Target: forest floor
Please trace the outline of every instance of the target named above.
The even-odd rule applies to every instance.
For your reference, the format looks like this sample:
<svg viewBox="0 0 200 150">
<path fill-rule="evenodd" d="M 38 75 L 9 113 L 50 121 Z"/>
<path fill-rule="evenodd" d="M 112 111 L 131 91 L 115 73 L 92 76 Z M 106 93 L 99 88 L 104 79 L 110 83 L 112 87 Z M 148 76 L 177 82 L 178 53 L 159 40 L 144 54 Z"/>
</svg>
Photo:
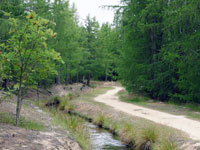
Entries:
<svg viewBox="0 0 200 150">
<path fill-rule="evenodd" d="M 37 126 L 37 124 L 41 124 L 44 128 L 34 129 L 32 130 L 14 126 L 14 122 L 16 106 L 16 97 L 15 97 L 0 104 L 0 149 L 3 150 L 50 150 L 54 149 L 65 150 L 80 150 L 81 148 L 77 142 L 74 139 L 71 134 L 67 130 L 63 130 L 61 127 L 56 125 L 53 120 L 52 116 L 35 105 L 35 102 L 29 99 L 36 99 L 37 96 L 35 90 L 30 90 L 27 95 L 23 103 L 21 112 L 21 116 L 27 121 L 35 122 Z M 47 92 L 42 91 L 40 94 L 42 98 L 48 97 L 51 95 L 50 93 L 59 95 L 66 94 L 75 89 L 71 87 L 64 87 L 64 90 L 59 90 L 64 86 L 56 86 Z M 35 125 L 35 124 L 30 124 L 27 126 Z"/>
</svg>

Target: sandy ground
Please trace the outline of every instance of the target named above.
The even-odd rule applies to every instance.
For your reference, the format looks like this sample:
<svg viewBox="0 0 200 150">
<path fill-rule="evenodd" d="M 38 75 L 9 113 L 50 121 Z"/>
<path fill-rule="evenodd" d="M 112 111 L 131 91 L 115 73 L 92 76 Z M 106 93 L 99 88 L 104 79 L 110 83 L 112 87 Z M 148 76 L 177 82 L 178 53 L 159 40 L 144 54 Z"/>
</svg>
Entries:
<svg viewBox="0 0 200 150">
<path fill-rule="evenodd" d="M 161 112 L 146 108 L 123 102 L 120 101 L 118 96 L 115 95 L 121 90 L 124 88 L 115 86 L 113 90 L 109 90 L 107 93 L 100 95 L 95 98 L 95 101 L 103 103 L 109 106 L 111 106 L 115 109 L 129 114 L 135 116 L 147 119 L 153 121 L 157 123 L 178 129 L 188 134 L 189 137 L 194 140 L 200 141 L 200 122 L 189 119 L 184 116 L 179 116 L 173 115 L 166 113 Z M 199 146 L 200 144 L 200 143 L 195 146 Z"/>
<path fill-rule="evenodd" d="M 33 120 L 37 122 L 39 122 L 45 125 L 45 127 L 46 127 L 44 131 L 36 131 L 28 130 L 21 128 L 20 128 L 6 124 L 1 124 L 0 122 L 0 150 L 81 150 L 81 148 L 77 142 L 72 138 L 70 133 L 67 131 L 56 125 L 55 124 L 52 117 L 46 112 L 42 110 L 38 107 L 29 101 L 23 100 L 25 101 L 23 101 L 25 105 L 22 106 L 21 115 L 22 116 L 28 120 Z M 15 116 L 15 113 L 16 105 L 11 99 L 10 101 L 6 101 L 1 103 L 0 106 L 0 112 L 4 113 L 8 113 L 14 116 Z M 35 95 L 34 92 L 30 92 L 33 94 L 29 95 L 30 96 Z"/>
</svg>

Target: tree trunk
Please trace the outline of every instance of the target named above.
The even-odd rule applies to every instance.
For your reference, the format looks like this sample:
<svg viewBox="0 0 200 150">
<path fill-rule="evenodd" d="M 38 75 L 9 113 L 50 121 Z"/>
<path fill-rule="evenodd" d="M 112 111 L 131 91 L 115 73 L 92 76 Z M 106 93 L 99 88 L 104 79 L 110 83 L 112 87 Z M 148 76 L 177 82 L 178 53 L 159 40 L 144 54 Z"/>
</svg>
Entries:
<svg viewBox="0 0 200 150">
<path fill-rule="evenodd" d="M 70 84 L 72 84 L 72 73 L 70 71 Z"/>
<path fill-rule="evenodd" d="M 73 83 L 72 78 L 72 70 L 71 72 L 72 68 L 70 64 L 70 84 L 72 84 Z"/>
<path fill-rule="evenodd" d="M 21 69 L 20 80 L 18 92 L 17 98 L 17 102 L 16 115 L 16 126 L 19 126 L 20 124 L 20 114 L 22 102 L 22 83 L 23 79 L 22 74 L 23 74 L 22 69 L 21 67 Z"/>
<path fill-rule="evenodd" d="M 61 72 L 61 69 L 59 67 L 58 74 L 57 84 L 60 84 L 60 78 L 61 74 L 60 76 Z"/>
<path fill-rule="evenodd" d="M 39 92 L 39 84 L 38 82 L 37 91 L 37 95 L 38 105 L 40 101 Z"/>
<path fill-rule="evenodd" d="M 82 83 L 84 83 L 85 77 L 83 74 L 82 79 Z"/>
<path fill-rule="evenodd" d="M 105 70 L 105 80 L 107 83 L 107 65 L 106 63 Z"/>
<path fill-rule="evenodd" d="M 79 81 L 79 74 L 77 72 L 76 79 L 76 83 L 80 82 Z"/>
<path fill-rule="evenodd" d="M 6 79 L 3 80 L 2 88 L 6 91 L 8 90 L 7 86 L 8 80 Z"/>
<path fill-rule="evenodd" d="M 90 86 L 90 72 L 87 77 L 87 86 Z"/>
<path fill-rule="evenodd" d="M 68 68 L 66 64 L 66 73 L 65 80 L 65 84 L 68 85 L 69 84 L 68 77 Z"/>
<path fill-rule="evenodd" d="M 153 78 L 154 80 L 154 58 L 153 58 L 155 54 L 156 48 L 156 39 L 155 30 L 156 30 L 154 26 L 153 26 L 151 30 L 151 36 L 150 34 L 151 40 L 151 44 L 152 42 L 151 47 L 151 54 L 150 58 L 151 56 L 150 60 L 150 64 L 153 64 L 151 71 L 150 77 L 152 81 Z M 153 22 L 156 23 L 156 19 L 154 18 Z"/>
</svg>

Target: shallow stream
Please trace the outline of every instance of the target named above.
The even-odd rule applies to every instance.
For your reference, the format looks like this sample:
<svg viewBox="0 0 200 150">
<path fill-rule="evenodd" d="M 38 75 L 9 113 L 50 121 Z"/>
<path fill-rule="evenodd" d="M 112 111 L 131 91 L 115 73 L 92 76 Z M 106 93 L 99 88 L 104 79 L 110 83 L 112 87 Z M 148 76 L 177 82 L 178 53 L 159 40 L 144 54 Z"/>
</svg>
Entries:
<svg viewBox="0 0 200 150">
<path fill-rule="evenodd" d="M 112 134 L 105 130 L 101 129 L 100 130 L 97 126 L 90 123 L 91 124 L 87 124 L 88 129 L 90 133 L 91 142 L 92 146 L 92 150 L 131 150 L 131 148 L 124 144 L 115 137 Z"/>
</svg>

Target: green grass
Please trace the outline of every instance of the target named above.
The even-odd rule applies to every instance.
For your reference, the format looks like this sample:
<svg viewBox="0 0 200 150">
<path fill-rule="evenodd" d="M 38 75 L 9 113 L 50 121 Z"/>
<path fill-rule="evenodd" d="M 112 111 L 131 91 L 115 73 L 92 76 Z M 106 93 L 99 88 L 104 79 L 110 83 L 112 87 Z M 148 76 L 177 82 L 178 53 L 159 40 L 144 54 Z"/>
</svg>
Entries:
<svg viewBox="0 0 200 150">
<path fill-rule="evenodd" d="M 197 120 L 200 120 L 200 105 L 196 104 L 178 104 L 172 101 L 165 103 L 157 101 L 150 100 L 150 98 L 144 97 L 137 95 L 131 95 L 126 91 L 120 91 L 118 94 L 118 95 L 120 98 L 120 100 L 125 102 L 132 103 L 136 105 L 141 106 L 148 108 L 155 109 L 153 110 L 158 110 L 164 112 L 165 112 L 176 115 L 183 115 L 188 117 L 189 118 Z"/>
<path fill-rule="evenodd" d="M 178 146 L 175 139 L 172 141 L 169 133 L 171 133 L 171 130 L 166 129 L 157 125 L 153 126 L 150 124 L 145 124 L 145 127 L 141 126 L 137 126 L 139 125 L 128 121 L 116 121 L 109 117 L 107 117 L 103 114 L 101 114 L 95 118 L 94 119 L 94 123 L 98 125 L 101 125 L 104 129 L 108 129 L 111 133 L 113 133 L 118 136 L 119 139 L 130 146 L 134 148 L 136 148 L 136 150 L 163 150 L 178 150 Z"/>
<path fill-rule="evenodd" d="M 25 118 L 21 117 L 20 122 L 20 127 L 30 130 L 41 131 L 45 130 L 45 126 L 42 124 L 34 121 L 26 120 Z M 0 112 L 0 123 L 9 124 L 14 126 L 16 124 L 15 120 L 15 116 L 12 116 L 14 115 L 8 113 L 4 113 Z"/>
<path fill-rule="evenodd" d="M 112 116 L 112 112 L 106 111 L 107 107 L 103 104 L 96 102 L 93 100 L 97 95 L 105 93 L 108 90 L 113 89 L 110 87 L 97 87 L 97 88 L 90 92 L 85 94 L 83 94 L 77 99 L 74 100 L 75 104 L 80 102 L 81 105 L 85 105 L 84 104 L 88 105 L 88 111 L 87 109 L 83 110 L 78 109 L 79 113 L 85 114 L 86 113 L 88 117 L 92 118 L 95 124 L 99 125 L 100 124 L 104 129 L 108 129 L 111 132 L 118 136 L 120 140 L 129 145 L 138 149 L 146 147 L 146 148 L 150 148 L 152 150 L 169 150 L 166 148 L 171 147 L 172 149 L 170 150 L 178 150 L 173 148 L 176 146 L 176 148 L 177 148 L 176 144 L 177 140 L 174 140 L 172 145 L 171 145 L 165 141 L 170 141 L 167 137 L 173 133 L 178 136 L 179 132 L 173 129 L 159 125 L 156 124 L 150 121 L 144 120 L 146 119 L 136 118 L 132 119 L 125 117 L 127 119 L 116 118 Z M 134 97 L 127 97 L 127 91 L 123 91 L 119 93 L 119 95 L 124 97 L 126 101 L 132 103 L 136 103 L 137 105 L 144 106 L 148 102 L 148 98 L 135 95 L 132 96 Z M 96 108 L 97 106 L 102 109 L 98 109 L 97 112 L 90 111 L 91 106 L 92 107 Z M 159 147 L 163 148 L 164 149 L 159 149 Z M 75 110 L 76 112 L 76 107 Z"/>
<path fill-rule="evenodd" d="M 71 96 L 67 95 L 69 96 L 59 97 L 55 97 L 50 100 L 51 101 L 55 100 L 55 98 L 60 101 L 58 108 L 53 108 L 55 107 L 48 109 L 49 108 L 45 108 L 45 104 L 50 101 L 46 100 L 42 101 L 39 106 L 40 107 L 45 111 L 49 113 L 53 117 L 54 121 L 55 124 L 59 126 L 63 129 L 67 131 L 70 131 L 72 136 L 73 136 L 80 145 L 81 146 L 83 150 L 91 150 L 91 146 L 89 137 L 89 133 L 86 128 L 84 124 L 86 123 L 85 120 L 77 116 L 67 114 L 65 111 L 71 111 L 74 109 L 74 105 L 72 103 L 72 99 L 70 98 Z"/>
<path fill-rule="evenodd" d="M 64 129 L 70 131 L 76 140 L 80 145 L 83 149 L 84 150 L 90 150 L 91 148 L 91 146 L 89 138 L 89 133 L 84 125 L 85 123 L 85 121 L 79 117 L 78 116 L 74 116 L 68 115 L 65 113 L 58 111 L 54 109 L 49 110 L 49 111 L 53 117 L 54 118 L 54 122 L 55 124 L 60 126 Z"/>
<path fill-rule="evenodd" d="M 101 114 L 100 115 L 94 118 L 94 123 L 100 127 L 103 127 L 105 120 L 105 116 Z"/>
<path fill-rule="evenodd" d="M 126 91 L 119 91 L 117 95 L 119 96 L 121 100 L 127 102 L 132 103 L 143 106 L 146 105 L 148 98 L 136 95 L 134 95 L 128 96 L 128 92 Z"/>
<path fill-rule="evenodd" d="M 98 86 L 94 83 L 90 84 L 90 87 L 93 88 L 93 89 L 97 87 Z"/>
<path fill-rule="evenodd" d="M 140 134 L 142 135 L 140 136 L 136 139 L 137 143 L 138 149 L 152 149 L 153 145 L 153 144 L 158 143 L 159 138 L 159 134 L 157 129 L 154 127 L 149 126 L 149 127 L 143 129 Z"/>
<path fill-rule="evenodd" d="M 96 104 L 100 107 L 105 105 L 102 104 L 94 101 L 94 100 L 92 99 L 99 95 L 105 93 L 109 90 L 111 90 L 114 88 L 112 87 L 103 87 L 99 86 L 101 87 L 96 86 L 98 87 L 89 92 L 80 94 L 80 96 L 75 98 L 74 100 L 77 101 L 85 101 L 91 103 Z"/>
<path fill-rule="evenodd" d="M 177 144 L 173 141 L 169 139 L 166 139 L 166 138 L 162 140 L 159 144 L 155 144 L 153 148 L 153 150 L 180 150 Z"/>
</svg>

